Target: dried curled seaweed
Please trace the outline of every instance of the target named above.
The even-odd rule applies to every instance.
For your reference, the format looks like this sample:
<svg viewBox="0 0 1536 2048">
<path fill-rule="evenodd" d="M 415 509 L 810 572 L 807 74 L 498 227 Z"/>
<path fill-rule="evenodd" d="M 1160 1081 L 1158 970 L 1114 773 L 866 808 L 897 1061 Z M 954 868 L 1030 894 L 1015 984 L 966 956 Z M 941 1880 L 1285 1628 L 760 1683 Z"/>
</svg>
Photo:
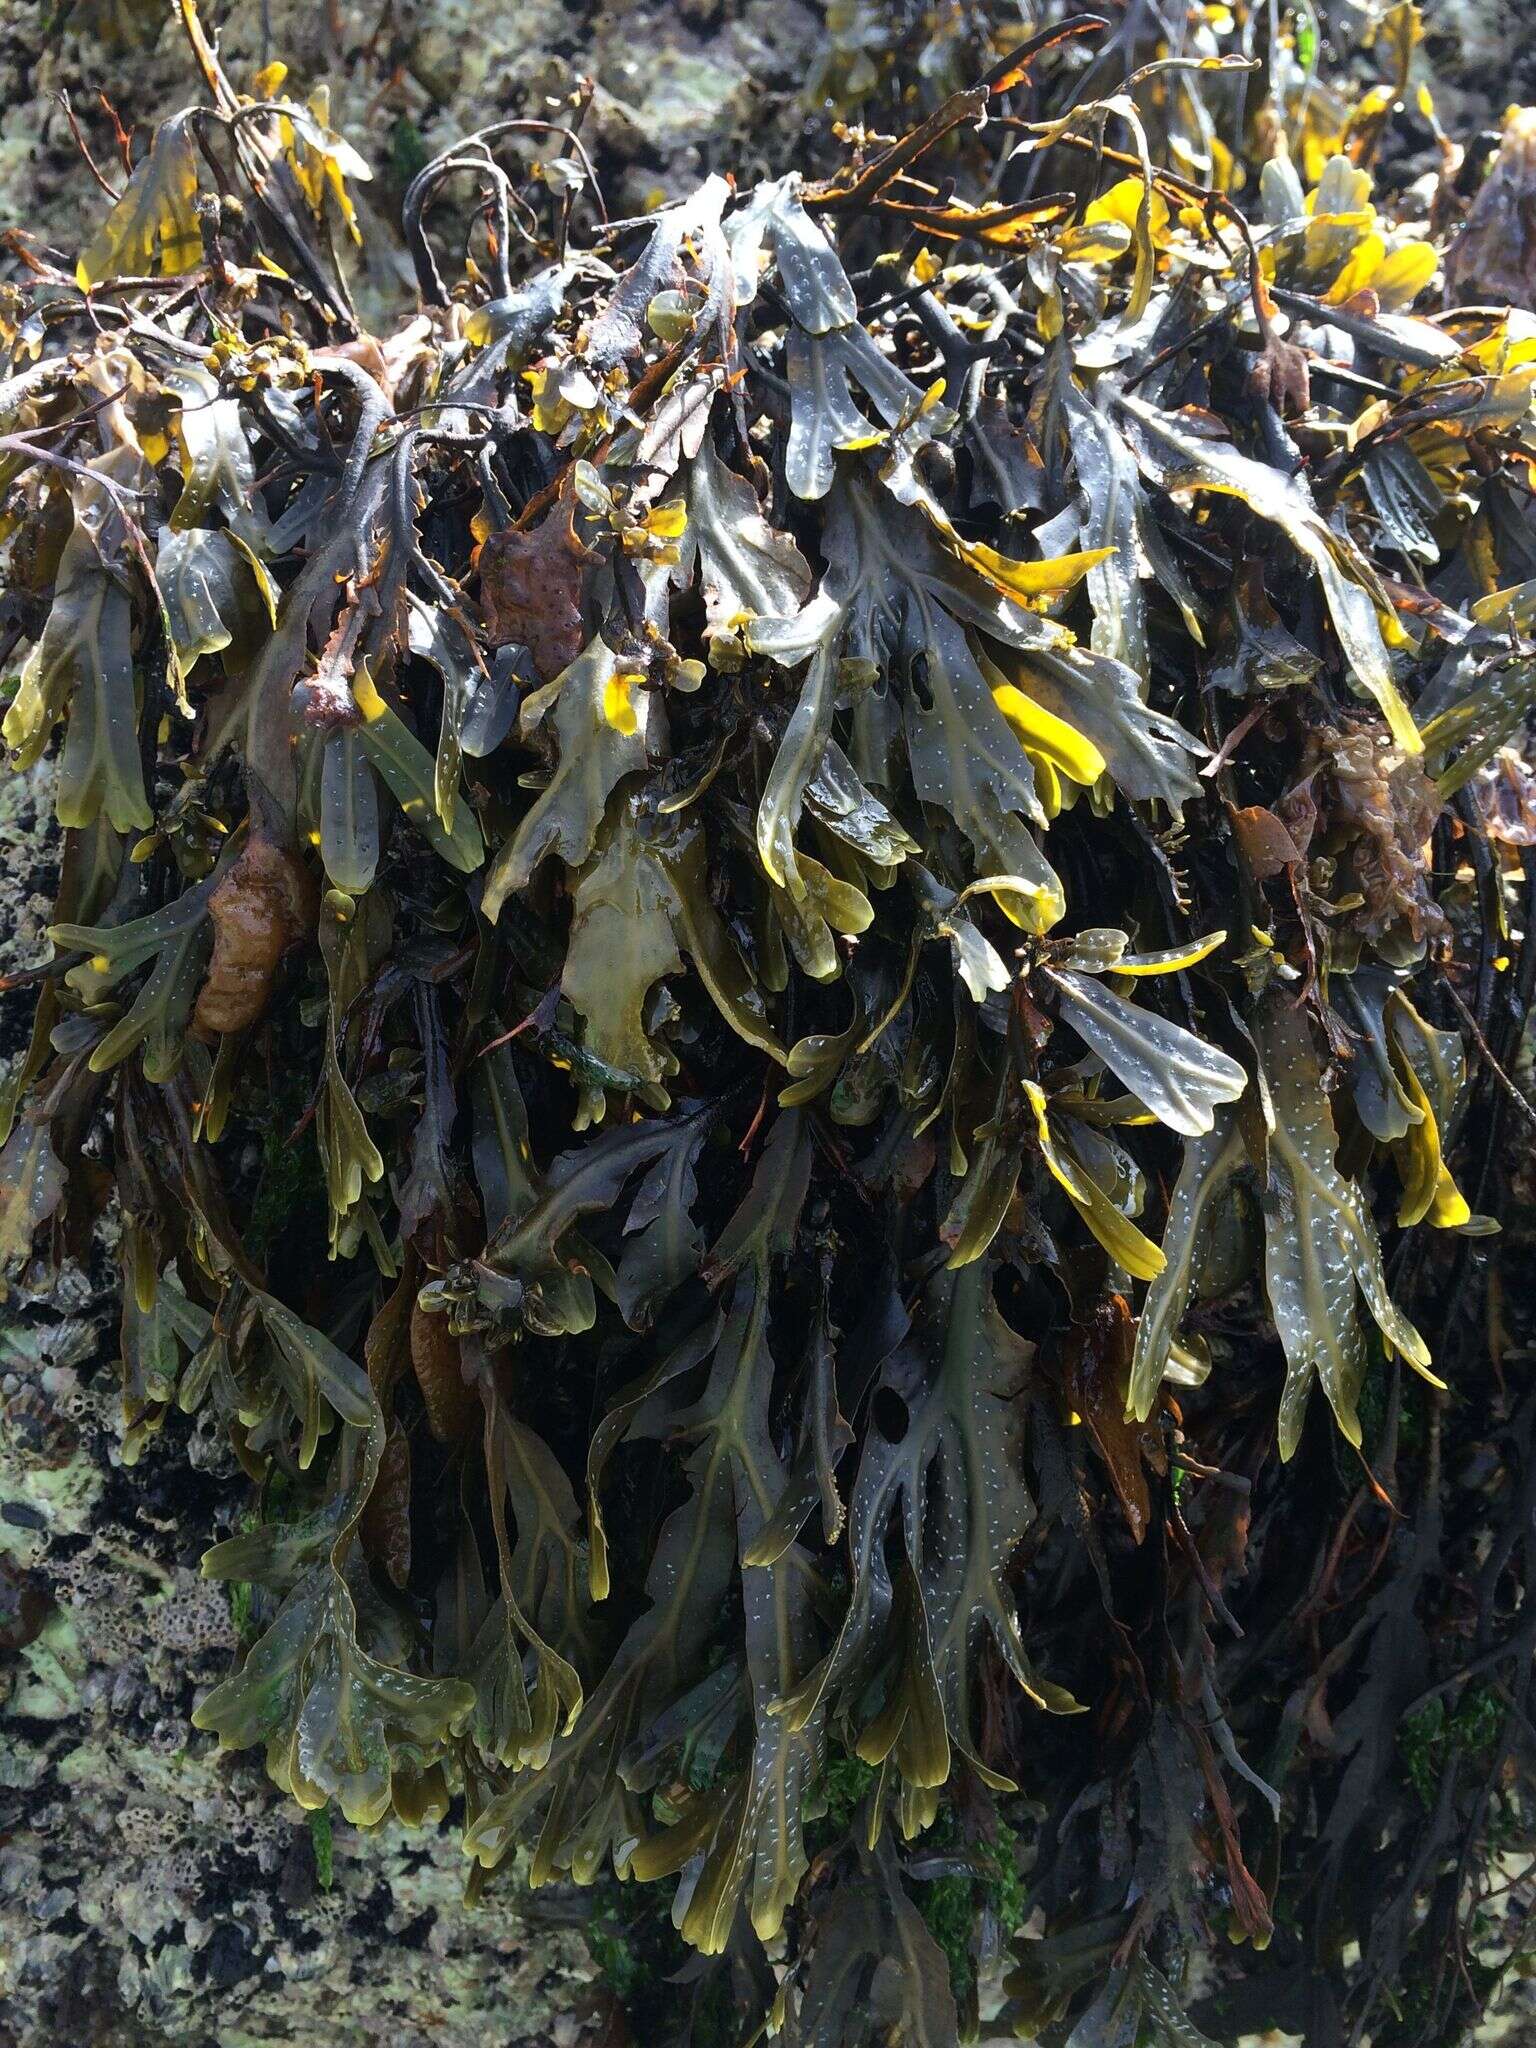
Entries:
<svg viewBox="0 0 1536 2048">
<path fill-rule="evenodd" d="M 737 2008 L 790 2042 L 946 2041 L 974 2025 L 1004 1877 L 1018 1940 L 1006 2023 L 1081 2047 L 1201 2041 L 1174 1988 L 1205 1946 L 1208 2022 L 1447 2041 L 1482 1999 L 1460 1889 L 1418 1908 L 1439 1843 L 1480 1840 L 1495 1792 L 1446 1767 L 1433 1820 L 1359 1883 L 1406 1797 L 1395 1743 L 1427 1701 L 1503 1672 L 1502 1759 L 1525 1720 L 1531 1627 L 1514 1595 L 1530 1530 L 1462 1500 L 1446 1537 L 1441 1492 L 1459 1363 L 1485 1392 L 1456 1316 L 1486 1223 L 1531 974 L 1520 741 L 1536 689 L 1536 324 L 1438 299 L 1454 157 L 1414 76 L 1415 15 L 1391 9 L 1373 52 L 1383 78 L 1352 104 L 1311 78 L 1298 18 L 1205 9 L 1178 49 L 1085 15 L 973 50 L 975 82 L 944 98 L 922 70 L 917 126 L 846 131 L 825 177 L 705 183 L 642 220 L 610 224 L 572 127 L 509 120 L 429 163 L 404 206 L 422 307 L 388 336 L 361 331 L 329 243 L 364 165 L 275 71 L 238 92 L 187 3 L 211 102 L 163 123 L 72 276 L 36 252 L 6 301 L 3 463 L 15 765 L 56 749 L 65 850 L 48 967 L 0 1158 L 0 1258 L 34 1277 L 78 1244 L 105 1195 L 81 1139 L 103 1132 L 122 1216 L 125 1445 L 211 1407 L 252 1481 L 259 1511 L 204 1567 L 255 1587 L 260 1637 L 196 1716 L 307 1806 L 459 1824 L 477 1876 L 527 1842 L 534 1880 L 669 1879 L 682 1938 L 729 1971 Z M 1444 189 L 1424 222 L 1371 174 L 1416 122 L 1444 145 Z M 1521 1500 L 1536 1457 L 1530 1399 L 1501 1388 L 1490 1412 Z M 1483 1560 L 1478 1611 L 1441 1611 L 1457 1548 Z M 472 251 L 451 291 L 440 264 L 455 218 Z"/>
</svg>

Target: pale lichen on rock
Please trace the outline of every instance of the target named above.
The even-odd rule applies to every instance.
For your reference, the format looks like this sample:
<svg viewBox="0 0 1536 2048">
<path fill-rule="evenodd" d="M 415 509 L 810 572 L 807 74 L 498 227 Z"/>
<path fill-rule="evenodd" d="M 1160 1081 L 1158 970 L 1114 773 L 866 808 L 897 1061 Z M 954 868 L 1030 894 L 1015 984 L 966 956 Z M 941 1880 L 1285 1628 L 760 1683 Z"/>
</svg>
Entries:
<svg viewBox="0 0 1536 2048">
<path fill-rule="evenodd" d="M 355 2048 L 387 2038 L 399 2048 L 483 2048 L 484 2042 L 545 2043 L 561 2016 L 577 2024 L 593 1966 L 577 1932 L 524 1921 L 505 1886 L 477 1912 L 463 1907 L 464 1859 L 450 1834 L 388 1826 L 365 1834 L 336 1821 L 332 1888 L 320 1888 L 311 1832 L 251 1758 L 222 1755 L 189 1725 L 195 1697 L 230 1669 L 238 1638 L 226 1589 L 197 1576 L 170 1504 L 188 1486 L 177 1448 L 152 1446 L 125 1482 L 111 1392 L 81 1385 L 76 1369 L 100 1350 L 100 1331 L 89 1314 L 29 1336 L 8 1327 L 0 1351 L 11 1363 L 27 1352 L 27 1375 L 8 1369 L 0 1415 L 0 1558 L 44 1583 L 54 1605 L 39 1634 L 8 1660 L 0 1760 L 0 2040 L 20 2048 L 173 2044 Z M 202 1474 L 208 1505 L 235 1500 L 230 1474 Z"/>
</svg>

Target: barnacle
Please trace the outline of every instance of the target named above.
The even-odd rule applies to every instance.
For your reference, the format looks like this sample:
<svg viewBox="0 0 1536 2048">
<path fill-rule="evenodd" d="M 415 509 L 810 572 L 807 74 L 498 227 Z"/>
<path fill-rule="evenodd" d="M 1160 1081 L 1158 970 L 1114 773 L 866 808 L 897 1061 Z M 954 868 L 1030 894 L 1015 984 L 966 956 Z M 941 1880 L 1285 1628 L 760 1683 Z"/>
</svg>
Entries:
<svg viewBox="0 0 1536 2048">
<path fill-rule="evenodd" d="M 1498 1133 L 1462 1024 L 1505 1092 L 1530 985 L 1521 730 L 1536 693 L 1527 490 L 1536 462 L 1530 322 L 1435 301 L 1440 244 L 1396 221 L 1368 166 L 1413 54 L 1359 107 L 1296 91 L 1294 32 L 1242 7 L 1196 9 L 1179 55 L 1126 16 L 1136 89 L 1116 90 L 1092 16 L 975 40 L 976 84 L 933 84 L 969 44 L 952 25 L 905 132 L 844 131 L 826 174 L 699 189 L 611 227 L 584 175 L 521 162 L 536 122 L 507 121 L 421 170 L 404 210 L 422 308 L 397 337 L 361 333 L 325 235 L 364 169 L 317 99 L 242 98 L 198 33 L 215 104 L 164 122 L 71 277 L 34 258 L 34 313 L 13 335 L 10 564 L 22 657 L 4 726 L 17 765 L 39 762 L 57 730 L 64 857 L 36 1028 L 5 1100 L 0 1268 L 37 1286 L 105 1199 L 84 1136 L 110 1146 L 123 1220 L 125 1455 L 201 1408 L 226 1430 L 260 1506 L 204 1570 L 255 1587 L 255 1641 L 195 1716 L 307 1807 L 457 1823 L 482 1869 L 530 1844 L 532 1880 L 674 1879 L 673 1922 L 706 1958 L 728 1953 L 757 2025 L 800 2043 L 951 2038 L 976 2016 L 973 1957 L 953 1977 L 913 1898 L 966 1874 L 1017 1790 L 1048 1803 L 1011 2016 L 1021 2028 L 1083 2016 L 1074 2040 L 1197 2042 L 1164 1969 L 1217 1912 L 1261 1951 L 1273 1914 L 1243 1844 L 1282 1809 L 1299 1740 L 1364 1742 L 1321 1703 L 1354 1638 L 1267 1701 L 1211 1640 L 1252 1605 L 1256 1667 L 1322 1640 L 1352 1536 L 1403 1487 L 1406 1404 L 1457 1385 L 1457 1335 L 1432 1311 L 1475 1230 L 1464 1132 Z M 1287 1826 L 1322 1826 L 1319 1954 L 1349 1946 L 1342 1880 L 1383 1832 L 1348 1772 L 1339 1802 L 1296 1796 Z M 844 7 L 827 76 L 872 96 L 902 43 Z M 488 181 L 451 291 L 424 222 L 468 173 Z M 1298 1495 L 1319 1561 L 1299 1625 L 1280 1524 Z M 1237 27 L 1270 66 L 1263 109 L 1205 89 L 1234 69 Z M 1456 1566 L 1421 1576 L 1373 1626 L 1404 1640 Z M 276 1217 L 250 1162 L 293 1153 L 292 1214 Z M 198 196 L 227 178 L 220 250 L 205 250 Z M 1387 1523 L 1363 1583 L 1411 1541 Z"/>
</svg>

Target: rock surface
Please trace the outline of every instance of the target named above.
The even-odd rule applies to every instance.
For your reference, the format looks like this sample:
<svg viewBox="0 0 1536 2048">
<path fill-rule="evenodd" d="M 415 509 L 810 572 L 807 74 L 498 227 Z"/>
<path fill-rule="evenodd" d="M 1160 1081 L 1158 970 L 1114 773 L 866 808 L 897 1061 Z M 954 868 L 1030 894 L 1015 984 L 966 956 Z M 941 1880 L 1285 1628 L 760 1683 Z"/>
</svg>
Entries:
<svg viewBox="0 0 1536 2048">
<path fill-rule="evenodd" d="M 215 0 L 201 9 L 231 79 L 243 90 L 272 58 L 289 64 L 285 91 L 301 95 L 328 84 L 334 125 L 362 150 L 375 176 L 357 195 L 366 253 L 359 308 L 376 319 L 411 298 L 411 275 L 394 230 L 404 186 L 430 155 L 479 125 L 508 115 L 545 116 L 547 96 L 569 93 L 577 77 L 591 77 L 596 89 L 583 138 L 600 163 L 610 210 L 618 217 L 697 182 L 704 169 L 720 163 L 755 177 L 776 139 L 793 139 L 810 54 L 821 36 L 818 13 L 802 0 L 607 0 L 577 9 L 554 0 L 367 0 Z M 26 112 L 0 135 L 0 227 L 19 226 L 72 257 L 81 240 L 82 212 L 102 203 L 71 133 L 70 111 L 103 173 L 118 173 L 112 118 L 98 96 L 105 91 L 127 129 L 148 124 L 198 96 L 198 78 L 170 0 L 0 0 L 0 106 Z"/>
<path fill-rule="evenodd" d="M 0 1319 L 0 2048 L 310 2048 L 362 2048 L 387 2040 L 393 2048 L 574 2048 L 597 2039 L 611 2001 L 595 1991 L 588 1947 L 576 1932 L 527 1919 L 515 1878 L 469 1912 L 460 1903 L 465 1866 L 451 1832 L 311 1827 L 269 1784 L 256 1753 L 225 1757 L 190 1725 L 196 1697 L 227 1672 L 239 1645 L 240 1615 L 226 1588 L 198 1577 L 199 1550 L 235 1523 L 246 1488 L 221 1442 L 181 1424 L 124 1469 L 112 1362 L 117 1348 L 109 1246 L 102 1244 L 89 1270 L 74 1269 L 46 1300 L 15 1289 Z M 0 781 L 0 925 L 5 969 L 44 957 L 50 831 L 46 772 Z M 10 997 L 3 1046 L 14 1053 L 27 1002 Z"/>
</svg>

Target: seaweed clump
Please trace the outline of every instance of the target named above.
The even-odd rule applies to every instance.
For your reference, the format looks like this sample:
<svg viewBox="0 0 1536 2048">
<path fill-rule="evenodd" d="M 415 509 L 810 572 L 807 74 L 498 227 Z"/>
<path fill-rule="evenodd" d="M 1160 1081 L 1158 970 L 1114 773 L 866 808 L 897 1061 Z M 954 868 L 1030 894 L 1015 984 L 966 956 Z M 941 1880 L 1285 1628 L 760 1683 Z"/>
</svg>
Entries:
<svg viewBox="0 0 1536 2048">
<path fill-rule="evenodd" d="M 404 205 L 419 306 L 382 335 L 359 324 L 337 253 L 366 164 L 275 66 L 240 91 L 182 0 L 207 98 L 161 124 L 71 273 L 36 249 L 6 293 L 3 467 L 12 762 L 55 752 L 64 859 L 32 1037 L 5 1099 L 0 1256 L 33 1279 L 85 1240 L 107 1194 L 87 1146 L 104 1133 L 122 1222 L 124 1447 L 210 1407 L 252 1482 L 254 1511 L 203 1570 L 252 1591 L 249 1647 L 195 1716 L 313 1812 L 460 1826 L 473 1883 L 528 1843 L 532 1881 L 668 1880 L 697 1999 L 800 2043 L 957 2039 L 1006 1973 L 1004 2025 L 1086 2044 L 1198 2040 L 1179 1988 L 1202 1953 L 1204 2024 L 1301 2026 L 1311 2042 L 1454 2040 L 1497 1987 L 1479 1845 L 1515 1840 L 1528 1816 L 1532 1402 L 1500 1374 L 1502 1137 L 1534 1116 L 1514 1074 L 1536 968 L 1518 796 L 1536 680 L 1536 322 L 1445 296 L 1444 256 L 1471 198 L 1417 69 L 1414 9 L 1387 10 L 1360 95 L 1320 81 L 1314 17 L 1198 10 L 1176 50 L 1147 17 L 1062 16 L 1021 44 L 977 22 L 973 82 L 946 96 L 883 44 L 821 175 L 704 183 L 639 220 L 608 221 L 576 91 L 560 119 L 507 119 L 420 167 Z"/>
</svg>

